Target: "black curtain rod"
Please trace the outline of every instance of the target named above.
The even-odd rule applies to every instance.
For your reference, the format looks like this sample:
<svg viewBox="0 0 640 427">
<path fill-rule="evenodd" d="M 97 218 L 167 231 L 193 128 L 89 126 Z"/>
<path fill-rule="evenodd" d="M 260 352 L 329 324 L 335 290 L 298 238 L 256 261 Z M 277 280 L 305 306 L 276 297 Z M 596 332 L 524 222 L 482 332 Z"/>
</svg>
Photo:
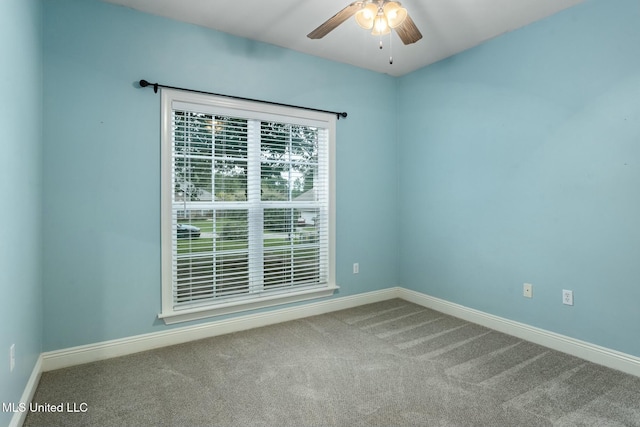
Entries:
<svg viewBox="0 0 640 427">
<path fill-rule="evenodd" d="M 170 86 L 157 83 L 151 83 L 143 79 L 138 83 L 142 88 L 152 86 L 155 94 L 157 93 L 159 87 L 180 90 L 197 93 L 212 95 L 240 100 L 256 102 L 279 106 L 296 108 L 325 113 L 335 114 L 338 120 L 341 118 L 347 118 L 347 112 L 338 112 L 297 106 L 293 105 L 274 102 L 241 97 L 221 94 L 203 91 Z"/>
</svg>

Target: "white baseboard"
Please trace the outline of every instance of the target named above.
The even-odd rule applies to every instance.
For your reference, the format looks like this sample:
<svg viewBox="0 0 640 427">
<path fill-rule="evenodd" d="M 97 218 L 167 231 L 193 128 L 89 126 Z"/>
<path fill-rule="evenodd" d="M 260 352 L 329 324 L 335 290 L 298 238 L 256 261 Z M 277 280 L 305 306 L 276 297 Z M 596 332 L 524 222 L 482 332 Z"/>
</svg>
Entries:
<svg viewBox="0 0 640 427">
<path fill-rule="evenodd" d="M 573 338 L 486 313 L 418 292 L 402 288 L 396 288 L 398 292 L 398 297 L 425 307 L 487 327 L 549 348 L 575 356 L 588 361 L 640 377 L 640 358 Z"/>
<path fill-rule="evenodd" d="M 103 342 L 43 353 L 42 371 L 49 371 L 154 349 L 259 327 L 317 315 L 390 299 L 398 297 L 398 288 L 387 289 L 311 303 L 293 307 L 246 315 L 207 323 L 199 325 L 178 328 Z"/>
<path fill-rule="evenodd" d="M 387 289 L 311 303 L 293 307 L 280 309 L 211 322 L 204 324 L 179 328 L 43 353 L 41 365 L 43 372 L 97 361 L 225 334 L 322 314 L 395 298 L 400 298 L 507 334 L 605 366 L 640 377 L 640 358 L 542 329 L 486 313 L 401 287 L 395 287 Z"/>
<path fill-rule="evenodd" d="M 37 360 L 21 397 L 20 403 L 24 403 L 28 406 L 32 400 L 38 385 L 42 372 L 43 357 L 41 354 Z M 28 411 L 16 411 L 13 415 L 8 427 L 21 427 L 25 421 Z"/>
</svg>

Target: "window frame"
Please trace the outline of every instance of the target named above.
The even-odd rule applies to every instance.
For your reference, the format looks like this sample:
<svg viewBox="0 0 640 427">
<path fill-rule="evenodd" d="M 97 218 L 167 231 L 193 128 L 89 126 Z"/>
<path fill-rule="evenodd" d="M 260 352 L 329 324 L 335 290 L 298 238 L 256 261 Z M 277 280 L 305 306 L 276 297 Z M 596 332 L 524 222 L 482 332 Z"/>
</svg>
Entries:
<svg viewBox="0 0 640 427">
<path fill-rule="evenodd" d="M 332 114 L 297 108 L 205 94 L 162 88 L 161 93 L 161 285 L 161 311 L 158 315 L 166 324 L 170 324 L 291 303 L 330 296 L 339 288 L 335 281 L 335 161 L 336 117 Z M 220 115 L 239 115 L 253 119 L 270 120 L 303 125 L 322 123 L 322 127 L 327 129 L 328 136 L 328 280 L 324 286 L 295 290 L 270 291 L 264 294 L 253 294 L 244 298 L 237 298 L 189 308 L 176 308 L 173 293 L 172 209 L 173 205 L 172 158 L 173 143 L 172 132 L 172 114 L 175 106 L 181 104 L 200 105 L 207 110 L 213 110 Z"/>
</svg>

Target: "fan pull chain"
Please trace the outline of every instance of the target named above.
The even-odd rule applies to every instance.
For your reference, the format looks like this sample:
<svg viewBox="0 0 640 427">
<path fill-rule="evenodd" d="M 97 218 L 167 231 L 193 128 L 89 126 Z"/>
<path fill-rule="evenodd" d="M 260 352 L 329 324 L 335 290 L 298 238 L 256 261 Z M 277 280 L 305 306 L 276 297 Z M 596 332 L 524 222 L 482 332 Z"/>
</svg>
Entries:
<svg viewBox="0 0 640 427">
<path fill-rule="evenodd" d="M 389 64 L 393 64 L 392 43 L 392 34 L 393 30 L 391 28 L 389 35 L 389 47 L 390 53 Z"/>
</svg>

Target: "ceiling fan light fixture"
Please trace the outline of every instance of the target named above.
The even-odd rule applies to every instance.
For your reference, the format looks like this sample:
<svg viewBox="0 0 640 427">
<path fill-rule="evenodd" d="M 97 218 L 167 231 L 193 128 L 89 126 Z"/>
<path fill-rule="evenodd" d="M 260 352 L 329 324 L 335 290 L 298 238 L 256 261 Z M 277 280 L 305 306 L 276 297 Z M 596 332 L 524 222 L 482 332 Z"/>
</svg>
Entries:
<svg viewBox="0 0 640 427">
<path fill-rule="evenodd" d="M 389 1 L 383 6 L 383 10 L 388 22 L 389 27 L 394 28 L 398 27 L 403 23 L 406 18 L 408 14 L 407 10 L 401 6 L 399 2 L 393 1 Z"/>
<path fill-rule="evenodd" d="M 355 0 L 323 23 L 306 36 L 311 39 L 320 39 L 353 16 L 360 27 L 370 30 L 372 35 L 377 36 L 387 35 L 394 31 L 405 46 L 418 42 L 423 37 L 419 30 L 405 8 L 402 7 L 400 2 L 395 0 Z M 380 47 L 382 50 L 382 37 L 380 37 Z M 391 37 L 388 43 L 391 49 Z M 394 59 L 390 58 L 390 64 Z"/>
<path fill-rule="evenodd" d="M 372 29 L 374 25 L 374 21 L 378 13 L 378 6 L 373 3 L 369 3 L 364 7 L 357 12 L 355 16 L 355 19 L 359 26 L 365 29 Z"/>
<path fill-rule="evenodd" d="M 372 35 L 385 35 L 390 33 L 390 27 L 384 14 L 380 14 L 375 17 L 373 26 Z"/>
</svg>

